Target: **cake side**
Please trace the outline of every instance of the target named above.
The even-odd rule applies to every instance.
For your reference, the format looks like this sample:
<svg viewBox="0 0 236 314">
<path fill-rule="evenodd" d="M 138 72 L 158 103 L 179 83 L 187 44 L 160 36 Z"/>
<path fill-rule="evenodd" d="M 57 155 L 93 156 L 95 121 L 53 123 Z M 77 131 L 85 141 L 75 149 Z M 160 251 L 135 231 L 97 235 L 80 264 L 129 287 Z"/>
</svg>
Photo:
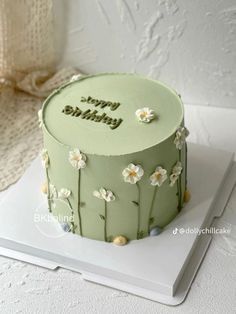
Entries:
<svg viewBox="0 0 236 314">
<path fill-rule="evenodd" d="M 184 193 L 186 189 L 186 146 L 185 139 L 187 132 L 184 127 L 182 103 L 175 94 L 177 101 L 171 105 L 179 107 L 177 111 L 173 109 L 174 114 L 179 113 L 171 123 L 167 122 L 168 129 L 156 140 L 155 132 L 160 131 L 162 124 L 158 124 L 165 116 L 165 110 L 159 109 L 166 104 L 153 103 L 149 113 L 149 117 L 154 116 L 147 122 L 141 122 L 139 109 L 143 113 L 140 103 L 136 104 L 137 95 L 133 94 L 134 102 L 126 118 L 138 131 L 142 127 L 141 137 L 132 133 L 127 133 L 127 139 L 130 143 L 131 149 L 125 144 L 125 149 L 119 154 L 114 150 L 106 149 L 105 154 L 101 154 L 101 150 L 94 148 L 97 153 L 91 152 L 91 146 L 87 151 L 84 143 L 83 150 L 77 145 L 71 146 L 59 140 L 57 134 L 52 134 L 47 125 L 47 111 L 42 123 L 43 127 L 45 149 L 43 158 L 47 176 L 49 207 L 53 214 L 62 217 L 71 217 L 71 230 L 75 233 L 90 238 L 100 240 L 111 241 L 121 234 L 130 240 L 143 238 L 148 235 L 154 226 L 164 227 L 176 216 L 183 206 Z M 63 90 L 58 92 L 62 95 L 62 100 L 59 104 L 60 112 L 67 122 L 73 120 L 78 131 L 70 132 L 73 139 L 73 144 L 80 141 L 81 136 L 86 137 L 86 132 L 94 121 L 85 121 L 78 116 L 64 115 L 63 109 L 67 106 L 73 107 L 73 96 L 69 104 L 67 96 L 63 97 Z M 107 129 L 110 125 L 105 123 L 101 125 L 94 123 L 93 132 L 100 132 L 100 136 L 93 139 L 95 144 L 100 138 L 104 146 L 105 135 L 109 134 Z M 113 106 L 124 104 L 117 95 L 109 103 L 108 111 Z M 90 90 L 91 98 L 96 99 L 97 95 L 96 91 Z M 92 108 L 95 103 L 86 103 L 85 108 Z M 152 136 L 152 140 L 147 143 L 143 140 L 148 136 Z M 120 136 L 126 132 L 120 125 L 121 131 Z M 78 101 L 80 111 L 84 104 Z M 114 135 L 114 142 L 117 144 L 117 135 Z M 132 145 L 134 138 L 138 145 Z M 65 125 L 61 124 L 61 129 L 65 130 Z M 150 133 L 150 125 L 154 126 Z M 116 130 L 108 130 L 115 134 Z M 109 142 L 110 147 L 115 143 Z M 84 96 L 88 100 L 88 94 Z M 122 94 L 122 89 L 118 92 Z M 124 123 L 124 128 L 128 127 Z M 70 128 L 67 124 L 66 128 Z M 67 137 L 63 140 L 67 141 Z"/>
</svg>

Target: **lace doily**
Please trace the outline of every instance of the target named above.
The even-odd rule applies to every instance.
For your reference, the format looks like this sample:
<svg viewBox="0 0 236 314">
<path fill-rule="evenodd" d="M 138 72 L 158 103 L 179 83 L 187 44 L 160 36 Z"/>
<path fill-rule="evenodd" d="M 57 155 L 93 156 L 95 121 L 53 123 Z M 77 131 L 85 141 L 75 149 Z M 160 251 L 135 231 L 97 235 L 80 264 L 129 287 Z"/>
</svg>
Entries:
<svg viewBox="0 0 236 314">
<path fill-rule="evenodd" d="M 38 115 L 37 113 L 41 106 L 43 99 L 25 93 L 21 91 L 15 91 L 11 88 L 4 88 L 0 95 L 0 190 L 4 189 L 19 179 L 32 160 L 37 156 L 42 147 L 42 132 L 38 125 Z M 30 82 L 26 78 L 27 85 L 25 85 L 25 90 L 28 89 L 36 93 L 39 88 L 39 94 L 47 94 L 54 89 L 71 78 L 75 71 L 71 69 L 63 70 L 58 72 L 44 83 L 44 88 L 41 86 L 37 87 L 34 80 Z"/>
<path fill-rule="evenodd" d="M 41 105 L 44 98 L 53 90 L 68 80 L 78 72 L 70 68 L 57 71 L 56 66 L 59 62 L 59 57 L 57 51 L 55 51 L 54 34 L 53 11 L 53 0 L 31 0 L 17 1 L 1 0 L 0 3 L 0 190 L 6 189 L 9 185 L 17 181 L 31 161 L 36 157 L 42 145 L 42 138 L 41 131 L 38 126 L 37 118 L 37 112 Z"/>
</svg>

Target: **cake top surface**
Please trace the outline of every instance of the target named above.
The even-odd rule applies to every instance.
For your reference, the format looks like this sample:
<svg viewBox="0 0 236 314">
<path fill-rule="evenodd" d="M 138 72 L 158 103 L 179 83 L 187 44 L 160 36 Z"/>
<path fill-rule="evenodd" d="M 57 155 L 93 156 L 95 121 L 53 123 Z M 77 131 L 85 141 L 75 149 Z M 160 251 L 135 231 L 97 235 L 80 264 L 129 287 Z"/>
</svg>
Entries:
<svg viewBox="0 0 236 314">
<path fill-rule="evenodd" d="M 84 153 L 110 156 L 127 154 L 137 152 L 151 147 L 163 141 L 173 134 L 183 121 L 183 106 L 179 97 L 176 92 L 159 82 L 134 74 L 99 74 L 91 76 L 85 76 L 79 79 L 66 84 L 57 90 L 48 97 L 43 106 L 42 114 L 44 125 L 48 133 L 61 143 L 69 146 L 73 148 L 78 148 Z M 149 118 L 150 122 L 143 122 Z M 139 108 L 141 110 L 136 113 Z"/>
</svg>

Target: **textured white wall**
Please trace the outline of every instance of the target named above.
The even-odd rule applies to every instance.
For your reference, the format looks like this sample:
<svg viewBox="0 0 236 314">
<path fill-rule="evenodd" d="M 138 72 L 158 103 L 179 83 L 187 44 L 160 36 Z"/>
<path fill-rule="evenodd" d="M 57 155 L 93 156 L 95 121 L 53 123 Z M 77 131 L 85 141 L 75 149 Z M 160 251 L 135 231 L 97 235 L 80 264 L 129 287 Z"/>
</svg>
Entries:
<svg viewBox="0 0 236 314">
<path fill-rule="evenodd" d="M 110 0 L 72 0 L 68 1 L 56 0 L 55 5 L 57 20 L 57 27 L 59 31 L 64 64 L 71 64 L 88 73 L 111 71 L 126 71 L 137 72 L 163 80 L 177 89 L 181 94 L 186 103 L 231 107 L 235 107 L 236 63 L 236 0 L 230 0 Z"/>
</svg>

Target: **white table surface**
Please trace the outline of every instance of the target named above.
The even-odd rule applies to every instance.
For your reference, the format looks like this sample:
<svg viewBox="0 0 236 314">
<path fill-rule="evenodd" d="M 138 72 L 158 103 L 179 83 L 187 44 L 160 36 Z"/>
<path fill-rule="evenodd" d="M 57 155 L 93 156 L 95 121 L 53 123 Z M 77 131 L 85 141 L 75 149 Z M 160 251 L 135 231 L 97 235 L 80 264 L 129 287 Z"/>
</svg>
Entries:
<svg viewBox="0 0 236 314">
<path fill-rule="evenodd" d="M 212 243 L 194 281 L 191 289 L 184 303 L 176 307 L 170 307 L 147 300 L 105 287 L 84 281 L 79 274 L 63 269 L 52 271 L 6 258 L 0 256 L 0 313 L 73 313 L 110 313 L 188 313 L 236 313 L 236 188 L 231 196 L 223 215 L 218 221 L 218 226 L 232 229 L 230 235 L 214 235 Z M 186 106 L 186 123 L 191 132 L 190 140 L 201 144 L 236 152 L 236 110 L 204 107 L 198 106 Z M 4 198 L 8 191 L 0 192 L 0 200 Z"/>
</svg>

